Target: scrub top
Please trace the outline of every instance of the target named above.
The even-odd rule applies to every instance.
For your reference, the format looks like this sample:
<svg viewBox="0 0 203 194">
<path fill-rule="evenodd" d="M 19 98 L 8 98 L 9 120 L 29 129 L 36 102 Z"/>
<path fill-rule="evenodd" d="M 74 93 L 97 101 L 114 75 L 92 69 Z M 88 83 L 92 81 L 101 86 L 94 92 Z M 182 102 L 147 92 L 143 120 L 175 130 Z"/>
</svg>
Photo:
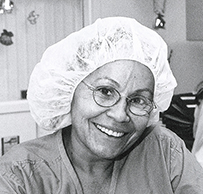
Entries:
<svg viewBox="0 0 203 194">
<path fill-rule="evenodd" d="M 128 154 L 115 161 L 110 187 L 109 194 L 174 194 L 203 194 L 203 170 L 192 154 L 187 150 L 183 141 L 173 133 L 167 129 L 158 126 L 150 127 L 150 131 L 140 142 L 136 144 Z M 83 194 L 82 187 L 73 166 L 66 153 L 62 138 L 62 130 L 70 130 L 67 128 L 56 132 L 50 135 L 46 136 L 20 144 L 14 147 L 8 152 L 0 158 L 0 193 L 3 194 L 77 194 Z"/>
</svg>

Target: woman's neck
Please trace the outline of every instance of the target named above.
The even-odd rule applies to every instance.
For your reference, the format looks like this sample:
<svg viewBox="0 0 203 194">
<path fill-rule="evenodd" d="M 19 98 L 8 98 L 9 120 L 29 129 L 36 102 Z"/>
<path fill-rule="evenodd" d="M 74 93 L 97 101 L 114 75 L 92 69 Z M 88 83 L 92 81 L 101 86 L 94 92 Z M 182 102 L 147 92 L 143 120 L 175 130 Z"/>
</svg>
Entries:
<svg viewBox="0 0 203 194">
<path fill-rule="evenodd" d="M 79 145 L 78 141 L 71 136 L 71 129 L 67 129 L 69 128 L 63 130 L 63 140 L 67 155 L 68 155 L 73 165 L 76 169 L 79 169 L 89 174 L 93 174 L 92 175 L 99 173 L 99 174 L 103 173 L 107 173 L 108 175 L 108 172 L 113 170 L 113 166 L 114 162 L 113 160 L 104 159 L 100 158 L 94 154 L 89 150 L 83 146 Z"/>
<path fill-rule="evenodd" d="M 95 156 L 88 151 L 84 149 L 80 149 L 79 150 L 80 146 L 75 146 L 74 141 L 71 137 L 71 131 L 70 129 L 67 129 L 63 130 L 63 140 L 66 151 L 67 154 L 73 166 L 81 184 L 84 193 L 93 194 L 98 193 L 96 194 L 108 193 L 110 188 L 111 181 L 113 172 L 114 162 L 110 160 L 102 159 L 98 157 Z"/>
</svg>

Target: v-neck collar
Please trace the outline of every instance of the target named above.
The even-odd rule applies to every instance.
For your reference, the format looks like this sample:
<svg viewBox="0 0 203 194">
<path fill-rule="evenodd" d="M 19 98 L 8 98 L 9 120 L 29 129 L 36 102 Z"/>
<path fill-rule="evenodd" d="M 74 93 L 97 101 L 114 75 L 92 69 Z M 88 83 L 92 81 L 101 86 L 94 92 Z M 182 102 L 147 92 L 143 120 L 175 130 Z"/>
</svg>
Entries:
<svg viewBox="0 0 203 194">
<path fill-rule="evenodd" d="M 62 158 L 62 160 L 66 168 L 69 173 L 74 184 L 78 194 L 84 194 L 83 191 L 82 186 L 77 175 L 75 169 L 74 171 L 73 165 L 72 165 L 69 157 L 66 152 L 63 142 L 62 137 L 62 130 L 59 130 L 57 135 L 57 139 L 59 151 Z M 113 172 L 111 180 L 109 194 L 115 194 L 117 182 L 119 174 L 120 169 L 122 166 L 124 162 L 123 158 L 121 161 L 115 161 L 114 163 Z"/>
</svg>

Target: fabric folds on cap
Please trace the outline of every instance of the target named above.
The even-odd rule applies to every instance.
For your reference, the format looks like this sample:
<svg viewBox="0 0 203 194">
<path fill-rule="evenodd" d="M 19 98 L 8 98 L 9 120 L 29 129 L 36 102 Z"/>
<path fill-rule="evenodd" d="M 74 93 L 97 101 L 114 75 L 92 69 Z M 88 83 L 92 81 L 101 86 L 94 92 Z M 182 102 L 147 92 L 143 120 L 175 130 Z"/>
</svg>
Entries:
<svg viewBox="0 0 203 194">
<path fill-rule="evenodd" d="M 157 33 L 150 29 L 138 23 L 135 19 L 123 17 L 111 17 L 109 18 L 99 19 L 94 23 L 76 32 L 71 34 L 64 39 L 48 48 L 44 53 L 40 62 L 35 67 L 31 75 L 28 90 L 27 97 L 31 113 L 38 125 L 43 128 L 49 130 L 57 130 L 71 124 L 71 103 L 74 91 L 77 86 L 85 77 L 98 68 L 107 63 L 124 59 L 137 61 L 148 67 L 153 73 L 155 81 L 154 101 L 158 107 L 152 111 L 150 115 L 149 125 L 157 121 L 159 117 L 159 112 L 167 109 L 170 104 L 174 89 L 176 86 L 176 81 L 171 71 L 167 58 L 167 45 Z"/>
</svg>

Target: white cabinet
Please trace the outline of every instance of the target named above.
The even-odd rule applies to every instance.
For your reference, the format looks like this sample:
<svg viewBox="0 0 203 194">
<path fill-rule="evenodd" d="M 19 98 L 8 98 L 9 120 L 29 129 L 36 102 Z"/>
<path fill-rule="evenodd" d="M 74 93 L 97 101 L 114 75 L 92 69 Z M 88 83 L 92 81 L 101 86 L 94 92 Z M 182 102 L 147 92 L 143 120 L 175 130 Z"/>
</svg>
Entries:
<svg viewBox="0 0 203 194">
<path fill-rule="evenodd" d="M 0 105 L 0 138 L 6 138 L 12 136 L 19 136 L 20 143 L 29 140 L 33 139 L 37 137 L 37 126 L 30 114 L 28 105 L 27 100 L 18 100 L 20 101 L 15 101 L 1 102 Z M 2 145 L 0 145 L 0 156 L 2 153 Z"/>
</svg>

